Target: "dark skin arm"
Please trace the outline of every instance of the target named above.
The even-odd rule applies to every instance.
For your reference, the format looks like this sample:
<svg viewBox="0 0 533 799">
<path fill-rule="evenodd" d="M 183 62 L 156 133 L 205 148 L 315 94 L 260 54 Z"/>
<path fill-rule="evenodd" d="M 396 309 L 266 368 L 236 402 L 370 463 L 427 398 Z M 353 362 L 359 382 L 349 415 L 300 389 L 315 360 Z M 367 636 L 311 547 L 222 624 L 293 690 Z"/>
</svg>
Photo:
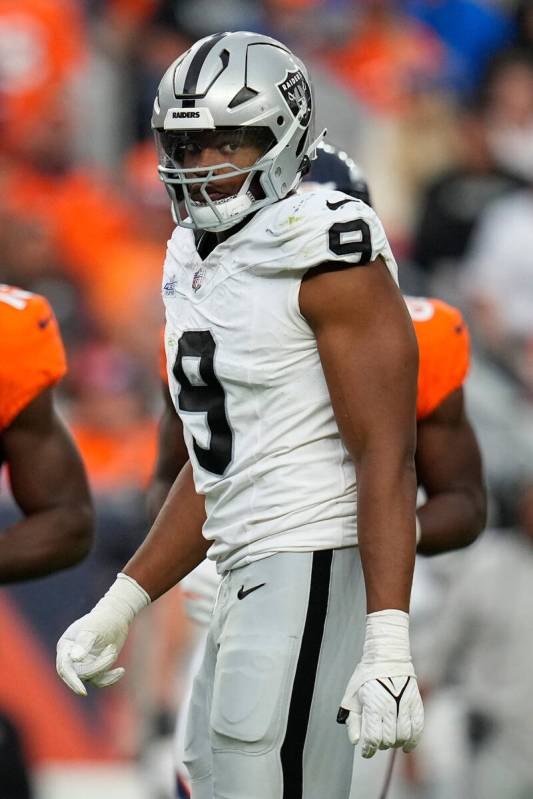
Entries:
<svg viewBox="0 0 533 799">
<path fill-rule="evenodd" d="M 159 422 L 158 453 L 154 473 L 147 491 L 147 506 L 150 520 L 154 520 L 161 509 L 178 474 L 188 460 L 188 454 L 184 440 L 182 423 L 174 408 L 167 383 L 163 383 L 162 387 L 164 400 L 164 408 Z"/>
<path fill-rule="evenodd" d="M 176 479 L 146 539 L 122 571 L 136 580 L 147 592 L 153 601 L 171 588 L 197 566 L 204 558 L 211 543 L 202 536 L 202 528 L 206 519 L 204 497 L 196 493 L 193 480 L 191 463 L 187 462 Z"/>
<path fill-rule="evenodd" d="M 0 535 L 0 584 L 40 577 L 76 564 L 87 555 L 91 547 L 93 531 L 93 511 L 86 476 L 80 456 L 70 434 L 54 408 L 52 389 L 43 392 L 28 405 L 2 434 L 2 444 L 5 460 L 8 465 L 12 494 L 25 518 L 11 526 Z"/>
<path fill-rule="evenodd" d="M 365 581 L 368 613 L 391 608 L 408 611 L 415 554 L 415 517 L 416 483 L 414 460 L 416 433 L 415 411 L 417 383 L 418 351 L 412 324 L 402 297 L 382 259 L 378 258 L 369 265 L 340 270 L 332 263 L 309 273 L 300 290 L 300 309 L 315 333 L 336 419 L 343 439 L 356 467 L 358 508 L 357 521 L 359 544 Z"/>
<path fill-rule="evenodd" d="M 486 520 L 486 494 L 483 480 L 481 458 L 476 438 L 466 415 L 463 390 L 459 388 L 447 397 L 432 414 L 418 423 L 418 439 L 416 457 L 418 479 L 426 492 L 428 500 L 417 512 L 421 527 L 421 539 L 418 545 L 418 552 L 425 555 L 432 555 L 464 547 L 473 542 L 483 530 Z"/>
</svg>

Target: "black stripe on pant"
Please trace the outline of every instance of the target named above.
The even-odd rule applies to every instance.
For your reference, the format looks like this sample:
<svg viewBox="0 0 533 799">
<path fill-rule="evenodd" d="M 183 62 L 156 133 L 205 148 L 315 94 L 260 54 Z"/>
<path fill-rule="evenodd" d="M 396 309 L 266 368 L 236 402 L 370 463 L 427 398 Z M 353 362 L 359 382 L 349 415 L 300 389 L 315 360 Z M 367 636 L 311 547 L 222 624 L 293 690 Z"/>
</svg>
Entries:
<svg viewBox="0 0 533 799">
<path fill-rule="evenodd" d="M 290 703 L 286 734 L 280 751 L 283 779 L 283 799 L 301 799 L 303 795 L 303 756 L 316 677 L 328 605 L 332 558 L 333 554 L 332 550 L 314 551 L 307 613 Z"/>
</svg>

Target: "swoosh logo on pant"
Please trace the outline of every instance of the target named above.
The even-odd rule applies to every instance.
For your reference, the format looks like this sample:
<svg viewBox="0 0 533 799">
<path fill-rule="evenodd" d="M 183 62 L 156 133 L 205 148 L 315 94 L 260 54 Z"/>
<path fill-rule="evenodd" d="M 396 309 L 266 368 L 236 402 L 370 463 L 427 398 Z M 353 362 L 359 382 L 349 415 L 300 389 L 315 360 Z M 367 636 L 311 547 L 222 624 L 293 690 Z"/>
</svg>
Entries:
<svg viewBox="0 0 533 799">
<path fill-rule="evenodd" d="M 243 584 L 239 590 L 237 594 L 238 599 L 241 600 L 243 599 L 251 593 L 266 585 L 266 583 L 262 583 L 245 590 Z"/>
</svg>

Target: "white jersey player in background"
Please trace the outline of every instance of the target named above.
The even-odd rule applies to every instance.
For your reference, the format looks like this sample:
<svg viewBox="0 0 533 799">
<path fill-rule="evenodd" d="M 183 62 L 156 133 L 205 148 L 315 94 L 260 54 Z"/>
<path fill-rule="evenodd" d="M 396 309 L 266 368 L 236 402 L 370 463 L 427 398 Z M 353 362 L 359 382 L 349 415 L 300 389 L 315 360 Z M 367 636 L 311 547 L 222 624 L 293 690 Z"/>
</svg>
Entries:
<svg viewBox="0 0 533 799">
<path fill-rule="evenodd" d="M 171 392 L 183 425 L 190 462 L 183 468 L 145 542 L 94 609 L 69 627 L 58 643 L 58 672 L 73 690 L 85 694 L 84 681 L 107 686 L 120 678 L 124 669 L 112 668 L 135 614 L 185 576 L 207 553 L 223 576 L 191 702 L 185 754 L 194 799 L 318 799 L 349 796 L 353 751 L 334 718 L 347 723 L 349 739 L 369 758 L 380 748 L 414 748 L 422 731 L 423 711 L 409 649 L 408 612 L 415 548 L 415 419 L 417 351 L 411 323 L 396 283 L 396 265 L 379 220 L 369 207 L 339 192 L 324 190 L 298 196 L 294 192 L 315 153 L 312 94 L 306 67 L 280 43 L 263 36 L 240 32 L 215 35 L 196 43 L 171 66 L 161 81 L 152 119 L 159 151 L 161 175 L 171 196 L 178 226 L 169 242 L 163 284 L 167 323 L 165 339 Z M 193 231 L 205 231 L 198 242 Z"/>
</svg>

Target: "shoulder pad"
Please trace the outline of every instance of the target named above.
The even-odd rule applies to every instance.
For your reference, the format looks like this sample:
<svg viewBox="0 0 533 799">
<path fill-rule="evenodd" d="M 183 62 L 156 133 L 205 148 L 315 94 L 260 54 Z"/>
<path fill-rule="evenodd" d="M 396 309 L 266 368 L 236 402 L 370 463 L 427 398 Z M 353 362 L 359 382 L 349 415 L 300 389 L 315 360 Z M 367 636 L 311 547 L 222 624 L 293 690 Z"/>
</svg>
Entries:
<svg viewBox="0 0 533 799">
<path fill-rule="evenodd" d="M 429 415 L 454 391 L 462 386 L 466 378 L 470 362 L 470 343 L 467 325 L 458 309 L 439 300 L 430 298 L 406 297 L 406 303 L 412 318 L 419 346 L 419 374 L 417 408 L 417 418 L 422 419 Z"/>
<path fill-rule="evenodd" d="M 381 255 L 396 279 L 397 268 L 382 225 L 374 211 L 364 203 L 341 192 L 325 189 L 320 189 L 292 196 L 263 210 L 243 232 L 250 245 L 255 241 L 258 267 L 276 271 L 297 270 L 304 271 L 328 262 L 335 262 L 349 266 L 366 265 Z"/>
</svg>

